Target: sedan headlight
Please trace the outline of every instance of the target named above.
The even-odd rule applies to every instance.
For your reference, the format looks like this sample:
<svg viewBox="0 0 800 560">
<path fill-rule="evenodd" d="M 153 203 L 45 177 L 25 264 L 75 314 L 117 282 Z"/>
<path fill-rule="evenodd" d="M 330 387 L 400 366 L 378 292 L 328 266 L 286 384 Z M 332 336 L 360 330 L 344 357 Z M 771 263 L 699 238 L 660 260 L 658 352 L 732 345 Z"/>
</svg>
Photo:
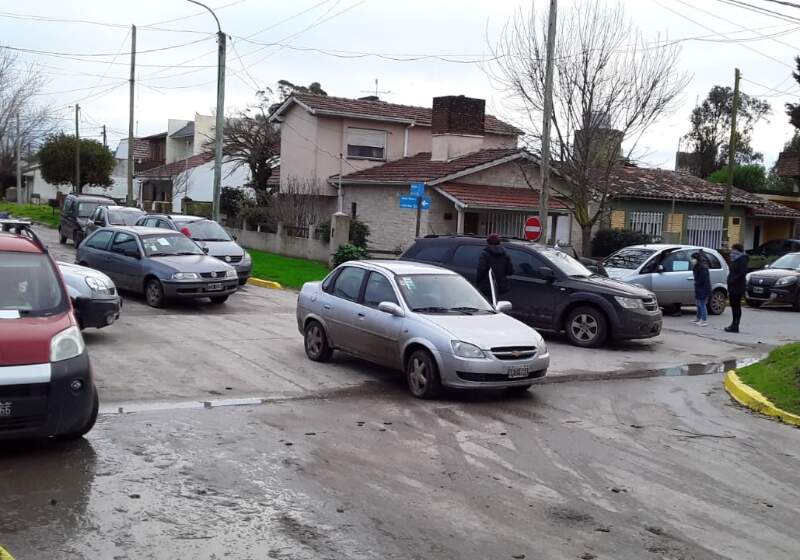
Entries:
<svg viewBox="0 0 800 560">
<path fill-rule="evenodd" d="M 112 286 L 111 286 L 104 280 L 98 277 L 92 276 L 88 276 L 84 279 L 87 286 L 94 292 L 100 294 L 110 294 Z"/>
<path fill-rule="evenodd" d="M 245 251 L 242 260 L 242 264 L 247 265 L 252 264 L 252 259 L 249 253 Z"/>
<path fill-rule="evenodd" d="M 451 344 L 454 355 L 464 358 L 485 358 L 485 354 L 480 348 L 475 345 L 465 342 L 453 340 Z"/>
<path fill-rule="evenodd" d="M 226 271 L 225 278 L 228 279 L 234 279 L 238 278 L 237 272 L 233 269 L 230 269 Z"/>
<path fill-rule="evenodd" d="M 78 327 L 73 326 L 62 331 L 52 337 L 50 345 L 50 362 L 57 362 L 77 357 L 83 353 L 85 349 L 85 345 L 80 331 Z"/>
<path fill-rule="evenodd" d="M 781 278 L 777 281 L 775 285 L 778 286 L 786 286 L 795 284 L 797 281 L 797 277 L 795 276 L 787 276 Z"/>
<path fill-rule="evenodd" d="M 644 307 L 642 299 L 638 298 L 631 298 L 627 297 L 615 296 L 615 299 L 621 307 L 628 309 L 643 309 Z"/>
<path fill-rule="evenodd" d="M 200 278 L 198 274 L 193 272 L 177 272 L 172 274 L 172 279 L 177 280 L 196 280 Z"/>
</svg>

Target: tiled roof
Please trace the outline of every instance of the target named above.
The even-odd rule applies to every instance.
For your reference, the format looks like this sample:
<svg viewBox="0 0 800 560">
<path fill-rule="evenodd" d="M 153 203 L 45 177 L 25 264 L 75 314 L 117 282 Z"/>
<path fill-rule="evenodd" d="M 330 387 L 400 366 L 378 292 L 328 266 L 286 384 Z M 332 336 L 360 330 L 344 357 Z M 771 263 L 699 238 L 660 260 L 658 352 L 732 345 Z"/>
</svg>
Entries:
<svg viewBox="0 0 800 560">
<path fill-rule="evenodd" d="M 477 151 L 448 161 L 432 161 L 430 152 L 422 152 L 415 155 L 344 175 L 343 182 L 354 183 L 379 183 L 406 184 L 417 181 L 428 182 L 518 154 L 525 154 L 522 150 L 515 148 L 504 148 L 502 149 L 489 149 Z"/>
<path fill-rule="evenodd" d="M 611 189 L 615 195 L 620 197 L 686 201 L 695 202 L 724 203 L 726 185 L 711 182 L 688 174 L 667 170 L 630 167 L 621 167 L 612 173 L 611 179 Z M 741 189 L 733 188 L 732 193 L 732 204 L 761 206 L 765 202 L 758 197 Z"/>
<path fill-rule="evenodd" d="M 749 210 L 749 213 L 754 216 L 763 217 L 793 218 L 800 219 L 800 210 L 795 209 L 777 202 L 766 200 L 764 205 L 760 207 L 754 207 Z"/>
<path fill-rule="evenodd" d="M 146 170 L 136 174 L 140 178 L 149 178 L 170 179 L 176 176 L 185 170 L 192 169 L 213 160 L 215 156 L 211 153 L 207 152 L 192 156 L 186 159 L 177 161 Z"/>
<path fill-rule="evenodd" d="M 291 96 L 316 112 L 335 114 L 343 114 L 373 118 L 379 117 L 391 120 L 413 120 L 417 126 L 431 126 L 432 118 L 432 108 L 412 106 L 376 101 L 365 100 L 297 93 Z M 523 132 L 511 125 L 491 115 L 485 115 L 484 122 L 485 133 L 504 135 L 519 135 Z"/>
<path fill-rule="evenodd" d="M 472 208 L 513 209 L 536 210 L 539 206 L 539 192 L 526 188 L 522 188 L 446 183 L 435 188 L 456 199 L 467 207 Z M 558 199 L 552 197 L 549 201 L 549 208 L 554 210 L 567 209 L 566 205 Z"/>
</svg>

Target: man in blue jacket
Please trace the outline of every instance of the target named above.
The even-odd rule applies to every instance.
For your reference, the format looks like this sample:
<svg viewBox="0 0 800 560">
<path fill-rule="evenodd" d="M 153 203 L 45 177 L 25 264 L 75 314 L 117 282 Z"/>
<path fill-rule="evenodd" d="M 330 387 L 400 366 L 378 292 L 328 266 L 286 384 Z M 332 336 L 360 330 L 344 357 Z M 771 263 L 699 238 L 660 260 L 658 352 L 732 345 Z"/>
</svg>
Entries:
<svg viewBox="0 0 800 560">
<path fill-rule="evenodd" d="M 691 257 L 696 305 L 697 309 L 697 319 L 692 322 L 699 326 L 704 327 L 708 325 L 707 320 L 707 304 L 711 294 L 711 288 L 709 266 L 705 253 L 701 250 L 692 254 Z"/>
<path fill-rule="evenodd" d="M 729 300 L 733 316 L 732 323 L 724 329 L 727 332 L 738 333 L 741 316 L 741 304 L 742 298 L 746 289 L 746 278 L 748 267 L 748 256 L 744 252 L 743 244 L 732 244 L 730 255 L 730 261 L 729 274 L 727 280 Z"/>
</svg>

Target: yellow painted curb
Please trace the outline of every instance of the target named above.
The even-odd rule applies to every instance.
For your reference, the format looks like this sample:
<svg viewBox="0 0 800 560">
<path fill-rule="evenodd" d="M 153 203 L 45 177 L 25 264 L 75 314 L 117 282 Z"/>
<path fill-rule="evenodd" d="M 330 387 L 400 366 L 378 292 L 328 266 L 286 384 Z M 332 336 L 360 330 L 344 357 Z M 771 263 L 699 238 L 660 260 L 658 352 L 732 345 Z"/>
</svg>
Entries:
<svg viewBox="0 0 800 560">
<path fill-rule="evenodd" d="M 747 407 L 755 411 L 768 416 L 776 418 L 788 424 L 800 426 L 800 416 L 785 411 L 777 407 L 759 392 L 746 384 L 741 380 L 734 370 L 730 370 L 726 375 L 724 382 L 724 387 L 734 400 Z"/>
<path fill-rule="evenodd" d="M 8 553 L 1 545 L 0 547 L 0 560 L 14 560 L 10 553 Z"/>
<path fill-rule="evenodd" d="M 250 277 L 247 281 L 247 285 L 248 284 L 264 288 L 277 289 L 283 289 L 283 286 L 277 282 Z"/>
</svg>

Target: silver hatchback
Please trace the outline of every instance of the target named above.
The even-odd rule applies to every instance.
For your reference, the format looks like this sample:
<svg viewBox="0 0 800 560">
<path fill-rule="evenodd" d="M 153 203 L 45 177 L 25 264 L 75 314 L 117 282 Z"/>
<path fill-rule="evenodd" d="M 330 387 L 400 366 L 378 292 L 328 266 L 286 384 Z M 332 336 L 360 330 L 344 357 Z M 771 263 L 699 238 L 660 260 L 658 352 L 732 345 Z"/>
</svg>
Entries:
<svg viewBox="0 0 800 560">
<path fill-rule="evenodd" d="M 538 379 L 544 376 L 549 365 L 549 352 L 543 339 L 536 330 L 503 313 L 511 308 L 509 302 L 500 302 L 494 307 L 460 275 L 440 267 L 404 261 L 359 261 L 342 264 L 321 282 L 305 283 L 298 297 L 297 308 L 298 329 L 304 334 L 306 355 L 313 361 L 327 361 L 335 349 L 405 372 L 406 382 L 413 395 L 420 398 L 434 398 L 443 386 L 463 388 L 507 388 L 517 392 L 524 392 Z"/>
</svg>

